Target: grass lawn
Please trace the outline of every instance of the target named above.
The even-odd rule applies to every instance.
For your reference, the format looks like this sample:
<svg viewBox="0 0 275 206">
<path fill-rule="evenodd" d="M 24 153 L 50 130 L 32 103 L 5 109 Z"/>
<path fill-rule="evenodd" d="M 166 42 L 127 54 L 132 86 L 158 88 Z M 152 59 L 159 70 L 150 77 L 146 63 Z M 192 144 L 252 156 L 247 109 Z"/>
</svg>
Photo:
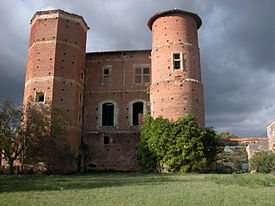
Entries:
<svg viewBox="0 0 275 206">
<path fill-rule="evenodd" d="M 146 205 L 155 206 L 168 205 L 166 206 L 181 205 L 187 205 L 189 206 L 198 205 L 202 206 L 207 205 L 231 205 L 235 206 L 246 205 L 266 205 L 275 206 L 275 175 L 255 174 L 232 174 L 228 175 L 214 174 L 153 174 L 131 173 L 92 173 L 94 174 L 82 175 L 58 176 L 12 176 L 0 175 L 0 206 L 15 206 L 19 205 L 34 206 L 53 206 L 58 205 L 65 206 L 94 206 L 98 205 L 103 206 Z"/>
</svg>

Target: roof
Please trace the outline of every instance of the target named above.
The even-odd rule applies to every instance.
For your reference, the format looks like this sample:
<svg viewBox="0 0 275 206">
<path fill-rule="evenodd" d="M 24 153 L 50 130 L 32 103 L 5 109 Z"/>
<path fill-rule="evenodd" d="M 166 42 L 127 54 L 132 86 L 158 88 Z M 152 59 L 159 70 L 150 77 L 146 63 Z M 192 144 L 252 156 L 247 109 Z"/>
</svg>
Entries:
<svg viewBox="0 0 275 206">
<path fill-rule="evenodd" d="M 189 15 L 193 17 L 194 17 L 197 22 L 197 29 L 199 29 L 202 24 L 202 20 L 201 19 L 197 14 L 190 12 L 185 11 L 178 9 L 171 9 L 173 10 L 169 10 L 157 13 L 149 18 L 148 22 L 147 23 L 148 26 L 151 31 L 152 29 L 152 25 L 156 19 L 163 16 L 167 16 L 173 14 L 182 14 Z"/>
<path fill-rule="evenodd" d="M 87 28 L 87 29 L 91 29 L 89 27 L 82 16 L 72 13 L 70 13 L 60 9 L 54 9 L 56 10 L 52 10 L 38 11 L 36 12 L 31 19 L 30 23 L 31 22 L 32 23 L 36 16 L 41 15 L 56 13 L 64 13 L 62 14 L 73 16 L 82 20 L 84 24 Z"/>
<path fill-rule="evenodd" d="M 140 52 L 151 52 L 151 49 L 145 49 L 143 50 L 117 50 L 109 51 L 105 51 L 89 52 L 85 54 L 88 55 L 99 54 L 106 53 L 125 53 L 129 52 L 127 53 Z"/>
<path fill-rule="evenodd" d="M 266 137 L 249 137 L 245 138 L 234 138 L 228 139 L 225 141 L 232 142 L 236 142 L 251 141 L 266 141 L 269 139 Z"/>
<path fill-rule="evenodd" d="M 274 120 L 268 124 L 267 127 L 268 127 L 275 123 L 275 120 Z"/>
</svg>

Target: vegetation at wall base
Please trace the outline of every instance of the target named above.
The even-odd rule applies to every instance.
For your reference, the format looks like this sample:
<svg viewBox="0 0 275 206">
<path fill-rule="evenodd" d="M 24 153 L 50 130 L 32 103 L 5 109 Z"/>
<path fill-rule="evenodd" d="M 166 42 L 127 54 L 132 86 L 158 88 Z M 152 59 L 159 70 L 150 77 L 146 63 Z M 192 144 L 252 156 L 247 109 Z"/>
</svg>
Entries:
<svg viewBox="0 0 275 206">
<path fill-rule="evenodd" d="M 250 170 L 255 170 L 256 172 L 265 173 L 269 173 L 274 172 L 275 174 L 275 153 L 271 151 L 265 151 L 263 152 L 259 152 L 254 155 L 251 159 L 250 162 Z"/>
<path fill-rule="evenodd" d="M 160 118 L 153 119 L 150 115 L 146 115 L 144 124 L 141 128 L 141 139 L 137 146 L 137 158 L 140 164 L 144 169 L 149 171 L 170 172 L 204 172 L 210 169 L 211 165 L 215 159 L 217 154 L 220 149 L 220 146 L 218 142 L 216 132 L 211 128 L 205 128 L 198 125 L 195 116 L 188 115 L 176 121 L 170 121 L 166 119 Z"/>
</svg>

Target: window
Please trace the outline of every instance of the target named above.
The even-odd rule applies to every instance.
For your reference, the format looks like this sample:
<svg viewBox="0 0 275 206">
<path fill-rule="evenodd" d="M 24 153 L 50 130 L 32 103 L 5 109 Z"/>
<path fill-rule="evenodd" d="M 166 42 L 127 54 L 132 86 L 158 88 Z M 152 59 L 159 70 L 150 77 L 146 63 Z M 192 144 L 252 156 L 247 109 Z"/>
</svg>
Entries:
<svg viewBox="0 0 275 206">
<path fill-rule="evenodd" d="M 45 100 L 45 96 L 44 92 L 37 92 L 36 95 L 36 99 L 35 97 L 36 102 L 44 102 Z"/>
<path fill-rule="evenodd" d="M 145 68 L 140 67 L 136 67 L 138 68 L 135 68 L 135 72 L 134 81 L 136 84 L 141 84 L 145 83 L 150 82 L 150 71 L 149 67 L 143 67 Z"/>
<path fill-rule="evenodd" d="M 80 77 L 81 80 L 84 80 L 84 74 L 85 73 L 81 72 Z"/>
<path fill-rule="evenodd" d="M 183 60 L 183 54 L 181 53 L 174 53 L 172 54 L 173 58 L 173 68 L 174 70 L 178 70 L 183 69 L 184 65 L 182 64 L 184 63 Z"/>
<path fill-rule="evenodd" d="M 79 101 L 82 102 L 82 98 L 83 100 L 82 95 L 83 94 L 80 94 L 79 97 Z"/>
<path fill-rule="evenodd" d="M 143 115 L 143 109 L 144 105 L 143 102 L 135 102 L 133 105 L 133 110 L 132 125 L 139 125 L 140 121 L 141 119 L 142 121 Z"/>
<path fill-rule="evenodd" d="M 110 69 L 108 68 L 104 68 L 103 71 L 103 85 L 106 85 L 110 84 Z"/>
<path fill-rule="evenodd" d="M 109 134 L 104 134 L 103 137 L 103 143 L 104 145 L 108 145 L 111 144 L 111 139 Z"/>
<path fill-rule="evenodd" d="M 114 104 L 110 103 L 104 103 L 102 106 L 102 126 L 114 126 Z"/>
<path fill-rule="evenodd" d="M 82 123 L 82 114 L 79 114 L 78 117 L 78 121 L 81 125 Z"/>
</svg>

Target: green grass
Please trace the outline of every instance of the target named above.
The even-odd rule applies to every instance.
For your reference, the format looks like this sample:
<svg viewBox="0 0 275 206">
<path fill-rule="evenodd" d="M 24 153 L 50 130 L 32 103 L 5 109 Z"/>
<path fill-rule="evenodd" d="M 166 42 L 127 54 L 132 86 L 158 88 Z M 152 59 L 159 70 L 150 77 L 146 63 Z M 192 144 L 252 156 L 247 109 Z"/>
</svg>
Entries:
<svg viewBox="0 0 275 206">
<path fill-rule="evenodd" d="M 155 206 L 168 205 L 166 206 L 181 205 L 187 205 L 189 206 L 198 205 L 202 206 L 207 205 L 232 205 L 236 206 L 245 205 L 270 205 L 275 206 L 275 175 L 255 174 L 234 174 L 230 175 L 212 174 L 153 174 L 131 173 L 93 173 L 95 174 L 83 175 L 59 176 L 12 176 L 0 175 L 0 206 L 15 206 L 20 205 L 33 206 L 64 206 L 98 206 L 113 206 L 136 205 L 141 206 L 146 205 Z"/>
</svg>

